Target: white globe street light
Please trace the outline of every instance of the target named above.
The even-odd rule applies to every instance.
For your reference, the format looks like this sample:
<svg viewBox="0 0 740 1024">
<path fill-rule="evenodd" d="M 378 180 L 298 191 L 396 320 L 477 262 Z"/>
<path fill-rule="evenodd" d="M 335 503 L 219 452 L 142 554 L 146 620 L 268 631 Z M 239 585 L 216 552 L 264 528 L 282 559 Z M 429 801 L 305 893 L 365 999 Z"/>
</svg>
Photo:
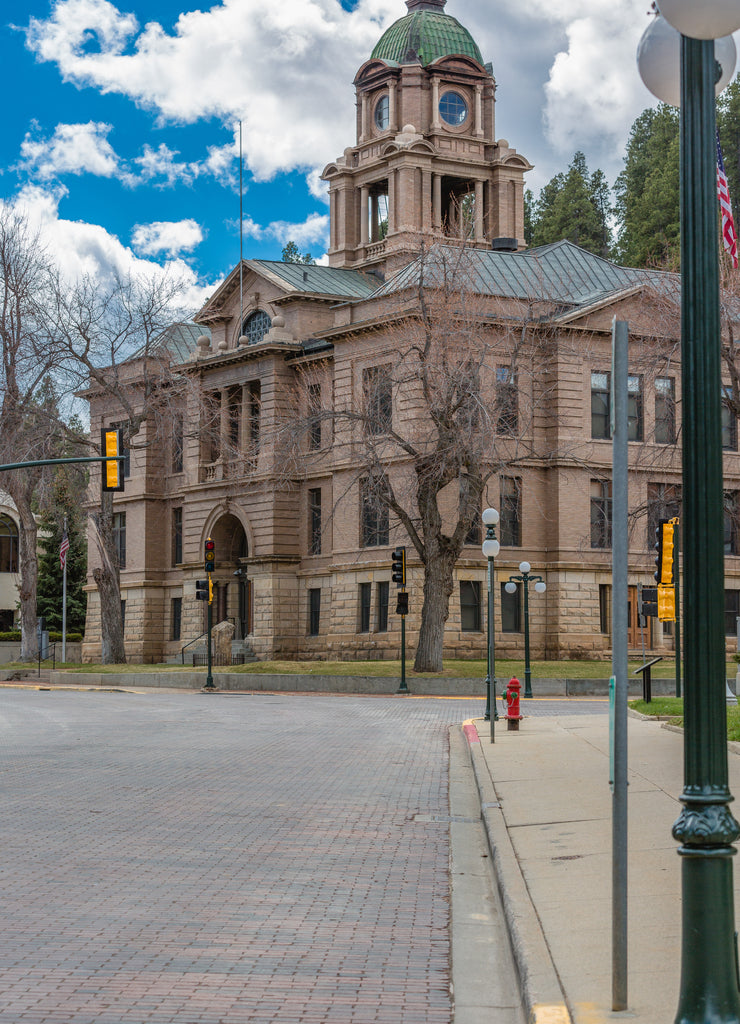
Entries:
<svg viewBox="0 0 740 1024">
<path fill-rule="evenodd" d="M 638 44 L 637 57 L 638 70 L 645 85 L 657 98 L 674 107 L 680 107 L 680 33 L 667 22 L 664 17 L 657 15 L 652 20 Z M 715 94 L 719 94 L 731 81 L 736 66 L 737 54 L 735 43 L 731 35 L 714 39 L 715 58 L 720 68 L 720 76 L 715 86 Z"/>
<path fill-rule="evenodd" d="M 683 35 L 698 39 L 716 39 L 730 34 L 740 29 L 740 4 L 735 0 L 671 0 L 658 0 L 658 7 L 665 20 Z"/>
</svg>

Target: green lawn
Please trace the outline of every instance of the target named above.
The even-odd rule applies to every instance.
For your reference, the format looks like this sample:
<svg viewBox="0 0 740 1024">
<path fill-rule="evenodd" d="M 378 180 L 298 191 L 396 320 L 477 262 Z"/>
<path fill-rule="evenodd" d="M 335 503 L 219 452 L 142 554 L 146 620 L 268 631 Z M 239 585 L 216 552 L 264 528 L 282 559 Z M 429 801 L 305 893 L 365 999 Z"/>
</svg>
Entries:
<svg viewBox="0 0 740 1024">
<path fill-rule="evenodd" d="M 670 716 L 671 723 L 682 726 L 684 721 L 683 712 L 683 699 L 672 697 L 656 697 L 648 704 L 641 700 L 629 701 L 629 706 L 642 714 L 658 716 Z M 740 705 L 727 705 L 727 740 L 740 741 Z"/>
</svg>

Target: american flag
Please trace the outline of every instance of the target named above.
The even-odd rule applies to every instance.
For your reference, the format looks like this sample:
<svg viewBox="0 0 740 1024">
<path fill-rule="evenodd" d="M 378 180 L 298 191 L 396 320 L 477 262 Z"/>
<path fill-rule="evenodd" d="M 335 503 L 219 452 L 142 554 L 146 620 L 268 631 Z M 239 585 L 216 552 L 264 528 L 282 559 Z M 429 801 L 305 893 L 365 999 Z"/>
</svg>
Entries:
<svg viewBox="0 0 740 1024">
<path fill-rule="evenodd" d="M 65 529 L 60 545 L 59 554 L 60 565 L 63 571 L 64 570 L 66 562 L 67 553 L 70 546 L 69 538 Z"/>
<path fill-rule="evenodd" d="M 737 239 L 731 206 L 728 184 L 720 144 L 718 131 L 716 137 L 717 161 L 717 191 L 721 214 L 723 242 L 725 249 L 732 258 L 733 268 L 738 269 L 738 260 Z"/>
</svg>

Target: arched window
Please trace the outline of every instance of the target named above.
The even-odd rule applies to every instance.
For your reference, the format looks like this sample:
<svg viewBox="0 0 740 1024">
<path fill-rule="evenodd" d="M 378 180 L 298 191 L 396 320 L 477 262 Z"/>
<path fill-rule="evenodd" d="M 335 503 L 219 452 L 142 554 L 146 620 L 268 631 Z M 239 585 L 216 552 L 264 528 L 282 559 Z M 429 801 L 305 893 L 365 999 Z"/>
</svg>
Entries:
<svg viewBox="0 0 740 1024">
<path fill-rule="evenodd" d="M 383 94 L 376 104 L 374 118 L 376 127 L 381 131 L 386 130 L 389 126 L 389 98 L 388 94 Z"/>
<path fill-rule="evenodd" d="M 14 520 L 9 515 L 2 513 L 0 517 L 0 573 L 18 573 L 18 529 Z"/>
<path fill-rule="evenodd" d="M 271 324 L 271 319 L 269 315 L 261 310 L 257 310 L 246 318 L 243 325 L 242 334 L 248 338 L 248 345 L 256 344 L 262 341 L 266 333 L 270 330 Z"/>
</svg>

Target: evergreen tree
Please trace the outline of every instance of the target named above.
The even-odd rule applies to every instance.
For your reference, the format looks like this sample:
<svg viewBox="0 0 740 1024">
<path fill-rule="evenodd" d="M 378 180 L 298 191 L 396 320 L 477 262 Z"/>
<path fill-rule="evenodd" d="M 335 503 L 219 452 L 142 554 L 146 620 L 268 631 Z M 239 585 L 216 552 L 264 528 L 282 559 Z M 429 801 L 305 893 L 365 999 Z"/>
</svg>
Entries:
<svg viewBox="0 0 740 1024">
<path fill-rule="evenodd" d="M 315 261 L 312 257 L 310 253 L 301 254 L 299 249 L 294 241 L 289 240 L 283 248 L 281 258 L 283 262 L 292 263 L 296 263 L 308 265 L 314 265 Z"/>
<path fill-rule="evenodd" d="M 44 617 L 46 629 L 60 631 L 62 624 L 63 572 L 61 567 L 59 554 L 63 531 L 63 520 L 62 507 L 42 513 L 39 536 L 40 553 L 38 562 L 39 572 L 37 594 L 37 614 Z M 86 545 L 79 514 L 74 509 L 68 509 L 68 535 L 70 547 L 67 553 L 67 633 L 84 632 L 86 611 L 86 598 L 83 588 L 85 584 L 87 562 Z"/>
<path fill-rule="evenodd" d="M 619 261 L 628 266 L 666 265 L 676 268 L 680 258 L 679 169 L 679 114 L 673 107 L 662 104 L 656 108 L 646 109 L 634 122 L 629 135 L 624 168 L 614 185 L 617 198 L 616 210 L 619 227 L 617 254 Z"/>
<path fill-rule="evenodd" d="M 534 245 L 541 245 L 567 239 L 587 250 L 602 256 L 609 256 L 609 231 L 608 220 L 611 210 L 609 204 L 609 189 L 603 173 L 599 170 L 590 175 L 583 152 L 577 152 L 566 174 L 558 173 L 542 189 L 533 212 L 532 239 Z"/>
</svg>

